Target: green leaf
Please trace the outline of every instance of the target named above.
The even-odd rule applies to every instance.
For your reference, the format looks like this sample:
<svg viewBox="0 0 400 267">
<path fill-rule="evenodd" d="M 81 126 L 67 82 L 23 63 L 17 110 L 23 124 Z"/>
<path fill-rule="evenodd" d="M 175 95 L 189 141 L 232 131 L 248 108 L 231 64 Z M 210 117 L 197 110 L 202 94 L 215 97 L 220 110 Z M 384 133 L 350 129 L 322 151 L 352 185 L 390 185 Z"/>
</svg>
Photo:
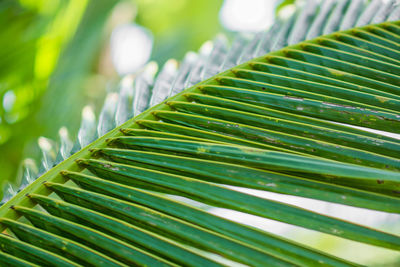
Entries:
<svg viewBox="0 0 400 267">
<path fill-rule="evenodd" d="M 63 219 L 48 215 L 48 214 L 24 207 L 16 206 L 13 208 L 18 212 L 22 214 L 36 227 L 55 234 L 71 239 L 84 244 L 121 262 L 129 265 L 133 264 L 150 265 L 158 265 L 165 266 L 172 265 L 165 261 L 140 249 L 112 237 L 89 228 L 83 225 L 77 224 Z"/>
<path fill-rule="evenodd" d="M 262 190 L 322 200 L 354 206 L 396 213 L 400 213 L 400 199 L 367 192 L 349 187 L 340 186 L 311 180 L 282 173 L 255 169 L 238 165 L 212 161 L 211 157 L 207 160 L 163 154 L 133 150 L 111 149 L 107 148 L 98 150 L 96 152 L 114 161 L 139 166 L 150 168 L 177 174 L 184 174 L 193 178 L 200 179 L 212 182 Z M 238 153 L 237 157 L 247 158 L 245 153 Z M 207 165 L 207 170 L 202 167 Z M 197 148 L 204 148 L 204 145 Z M 229 174 L 225 171 L 229 169 Z"/>
<path fill-rule="evenodd" d="M 0 222 L 8 227 L 21 240 L 49 251 L 65 255 L 63 256 L 81 264 L 89 264 L 101 266 L 119 266 L 120 263 L 117 262 L 100 253 L 94 251 L 87 247 L 73 241 L 66 239 L 60 237 L 25 224 L 6 219 L 2 219 Z"/>
<path fill-rule="evenodd" d="M 335 266 L 350 264 L 308 248 L 302 246 L 293 242 L 260 230 L 243 225 L 224 219 L 183 203 L 178 202 L 159 194 L 97 178 L 95 177 L 72 172 L 65 172 L 63 175 L 78 184 L 84 189 L 104 194 L 128 201 L 133 203 L 137 203 L 200 226 L 219 233 L 223 235 L 250 245 L 268 253 L 297 264 L 303 264 L 305 265 L 320 262 L 330 265 Z"/>
<path fill-rule="evenodd" d="M 130 203 L 98 194 L 79 190 L 80 189 L 69 188 L 63 185 L 53 184 L 48 184 L 49 187 L 55 190 L 61 197 L 69 202 L 82 205 L 87 208 L 94 209 L 101 212 L 120 219 L 132 224 L 140 226 L 148 230 L 179 241 L 191 246 L 206 250 L 210 252 L 216 253 L 231 259 L 245 264 L 256 265 L 265 262 L 270 262 L 279 266 L 288 264 L 280 260 L 231 239 L 189 223 L 180 220 L 140 205 Z M 191 256 L 189 261 L 196 265 L 196 257 Z M 208 261 L 207 266 L 215 265 Z M 252 255 L 251 259 L 247 255 Z M 205 263 L 198 262 L 200 265 Z M 78 199 L 75 195 L 79 195 Z"/>
<path fill-rule="evenodd" d="M 398 214 L 400 210 L 400 140 L 386 135 L 400 132 L 400 74 L 399 22 L 385 22 L 324 36 L 279 50 L 237 66 L 200 83 L 153 107 L 103 136 L 52 169 L 0 207 L 0 225 L 3 232 L 0 236 L 0 260 L 9 259 L 13 262 L 45 264 L 92 264 L 98 261 L 110 265 L 172 265 L 203 266 L 243 264 L 248 265 L 350 266 L 354 264 L 305 245 L 214 215 L 210 209 L 214 207 L 233 210 L 323 233 L 394 251 L 400 251 L 400 239 L 398 235 L 322 214 L 304 208 L 240 192 L 244 188 L 289 195 Z M 278 37 L 269 45 L 273 48 L 314 33 L 300 27 L 310 17 L 324 18 L 327 14 L 309 15 L 299 12 L 276 31 Z M 354 4 L 344 0 L 328 20 L 322 31 L 341 28 L 352 18 L 340 20 L 338 12 Z M 387 132 L 378 134 L 373 129 Z"/>
<path fill-rule="evenodd" d="M 202 257 L 192 253 L 177 243 L 172 242 L 161 236 L 124 222 L 84 208 L 61 201 L 56 201 L 50 198 L 37 195 L 30 195 L 30 198 L 37 202 L 49 212 L 49 213 L 62 218 L 71 220 L 77 223 L 84 223 L 98 230 L 137 246 L 144 247 L 149 250 L 158 255 L 178 264 L 184 264 L 189 257 L 194 265 L 203 265 L 212 266 L 216 264 Z"/>
<path fill-rule="evenodd" d="M 79 164 L 84 166 L 102 178 L 111 180 L 142 188 L 185 196 L 207 204 L 214 205 L 284 222 L 311 229 L 350 239 L 357 241 L 380 246 L 396 250 L 400 250 L 400 237 L 375 230 L 362 227 L 352 223 L 336 219 L 290 205 L 275 201 L 258 198 L 250 195 L 234 191 L 223 187 L 199 180 L 148 169 L 132 166 L 95 160 L 79 160 Z M 105 200 L 96 202 L 96 207 L 107 201 Z M 73 195 L 83 196 L 83 193 Z M 70 198 L 69 201 L 75 201 L 75 199 Z"/>
<path fill-rule="evenodd" d="M 11 237 L 4 234 L 0 234 L 0 250 L 13 256 L 17 257 L 23 264 L 25 260 L 26 261 L 34 263 L 41 265 L 46 264 L 46 265 L 69 266 L 79 266 L 79 265 L 66 259 L 61 256 L 47 251 L 23 242 L 17 240 Z M 15 259 L 10 262 L 14 261 L 15 263 Z M 1 254 L 4 255 L 4 253 Z"/>
</svg>

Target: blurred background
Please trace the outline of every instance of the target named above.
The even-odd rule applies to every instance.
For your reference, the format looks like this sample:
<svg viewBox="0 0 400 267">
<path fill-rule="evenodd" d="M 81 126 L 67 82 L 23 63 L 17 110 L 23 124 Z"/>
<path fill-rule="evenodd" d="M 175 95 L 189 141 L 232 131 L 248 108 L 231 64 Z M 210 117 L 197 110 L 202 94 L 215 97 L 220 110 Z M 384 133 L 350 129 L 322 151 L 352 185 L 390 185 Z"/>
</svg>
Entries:
<svg viewBox="0 0 400 267">
<path fill-rule="evenodd" d="M 79 126 L 82 108 L 89 103 L 97 114 L 107 92 L 123 74 L 137 72 L 148 60 L 153 60 L 160 66 L 172 57 L 180 61 L 187 51 L 197 51 L 204 42 L 213 38 L 217 33 L 222 32 L 228 35 L 235 31 L 248 32 L 256 32 L 267 28 L 273 20 L 275 4 L 284 2 L 286 3 L 294 1 L 232 0 L 124 0 L 0 0 L 0 7 L 0 106 L 0 184 L 15 179 L 22 159 L 28 157 L 37 160 L 41 157 L 38 146 L 38 137 L 42 136 L 56 140 L 60 127 L 66 126 L 70 134 L 75 134 Z M 69 136 L 73 141 L 76 136 Z"/>
</svg>

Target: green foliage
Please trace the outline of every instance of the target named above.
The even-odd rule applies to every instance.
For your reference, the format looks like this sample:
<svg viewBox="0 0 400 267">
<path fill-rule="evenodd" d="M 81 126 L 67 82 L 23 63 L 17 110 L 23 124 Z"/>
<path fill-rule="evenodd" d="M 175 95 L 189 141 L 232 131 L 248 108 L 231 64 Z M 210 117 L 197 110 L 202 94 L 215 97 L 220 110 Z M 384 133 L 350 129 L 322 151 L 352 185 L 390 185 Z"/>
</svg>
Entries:
<svg viewBox="0 0 400 267">
<path fill-rule="evenodd" d="M 40 158 L 36 140 L 40 135 L 56 140 L 58 130 L 65 125 L 71 133 L 76 133 L 80 120 L 80 114 L 83 106 L 89 104 L 99 107 L 105 95 L 106 86 L 96 81 L 112 80 L 117 77 L 111 65 L 103 62 L 109 45 L 105 40 L 109 37 L 115 18 L 111 17 L 115 5 L 123 1 L 111 0 L 98 1 L 92 0 L 72 0 L 68 1 L 46 0 L 39 1 L 25 0 L 5 0 L 0 2 L 0 22 L 8 27 L 3 27 L 0 33 L 0 104 L 0 168 L 2 175 L 0 179 L 0 188 L 5 182 L 15 180 L 21 161 L 28 156 L 36 160 Z M 133 1 L 124 1 L 138 11 L 135 22 L 153 31 L 156 41 L 152 58 L 161 64 L 170 57 L 181 58 L 187 51 L 196 49 L 220 30 L 217 16 L 221 1 L 180 1 L 173 4 L 167 0 L 151 1 Z M 6 106 L 2 105 L 5 98 L 9 99 Z M 118 19 L 121 14 L 114 14 Z"/>
<path fill-rule="evenodd" d="M 1 59 L 0 74 L 0 148 L 2 152 L 0 156 L 0 169 L 2 173 L 0 184 L 15 177 L 24 153 L 24 146 L 42 133 L 42 127 L 36 120 L 33 115 L 38 110 L 40 101 L 47 88 L 49 79 L 57 63 L 60 53 L 74 32 L 87 1 L 56 1 L 52 0 L 34 1 L 23 1 L 5 0 L 0 3 L 0 20 L 3 26 L 0 32 L 0 55 Z"/>
<path fill-rule="evenodd" d="M 280 202 L 240 192 L 237 187 L 297 196 L 399 214 L 400 160 L 400 143 L 398 139 L 356 127 L 362 126 L 399 134 L 400 117 L 400 51 L 398 45 L 400 22 L 388 22 L 336 33 L 300 43 L 249 61 L 189 88 L 121 125 L 55 167 L 26 188 L 0 208 L 0 222 L 5 233 L 0 236 L 1 261 L 30 262 L 42 265 L 50 261 L 62 265 L 87 264 L 104 265 L 186 265 L 203 266 L 239 263 L 250 265 L 352 266 L 356 264 L 290 240 L 219 217 L 190 203 L 194 201 L 213 207 L 224 208 L 283 222 L 338 237 L 395 251 L 400 251 L 400 236 Z M 193 201 L 178 201 L 170 195 L 182 197 Z"/>
<path fill-rule="evenodd" d="M 172 2 L 167 0 L 156 0 L 154 1 L 136 0 L 138 11 L 136 22 L 152 31 L 155 37 L 155 41 L 152 55 L 152 59 L 161 65 L 171 58 L 182 59 L 185 53 L 191 50 L 197 50 L 203 42 L 209 39 L 222 30 L 218 18 L 218 13 L 222 4 L 222 0 L 208 0 L 200 1 L 180 0 Z"/>
<path fill-rule="evenodd" d="M 89 1 L 79 25 L 75 34 L 62 53 L 60 58 L 59 63 L 52 76 L 49 84 L 49 88 L 42 99 L 43 103 L 37 115 L 37 121 L 42 124 L 41 130 L 45 136 L 57 136 L 57 132 L 60 127 L 67 125 L 71 131 L 75 132 L 79 125 L 81 109 L 88 102 L 88 98 L 82 97 L 83 85 L 85 80 L 92 71 L 93 63 L 95 61 L 102 46 L 101 40 L 104 38 L 104 26 L 117 0 L 105 0 L 101 1 Z M 55 114 L 63 120 L 56 122 L 46 123 L 53 120 Z"/>
</svg>

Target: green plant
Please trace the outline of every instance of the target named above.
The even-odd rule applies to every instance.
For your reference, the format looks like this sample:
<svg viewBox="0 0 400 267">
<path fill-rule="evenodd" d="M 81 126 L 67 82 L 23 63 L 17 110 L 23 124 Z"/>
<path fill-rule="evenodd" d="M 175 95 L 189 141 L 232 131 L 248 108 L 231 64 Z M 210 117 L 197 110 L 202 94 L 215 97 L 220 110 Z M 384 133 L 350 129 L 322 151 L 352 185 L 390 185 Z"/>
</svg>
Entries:
<svg viewBox="0 0 400 267">
<path fill-rule="evenodd" d="M 82 83 L 83 77 L 89 73 L 94 56 L 98 54 L 99 37 L 102 36 L 103 26 L 113 5 L 117 1 L 107 1 L 103 3 L 91 1 L 61 1 L 45 0 L 41 1 L 5 0 L 0 2 L 0 20 L 3 25 L 8 25 L 0 31 L 0 57 L 2 57 L 0 75 L 0 150 L 0 164 L 1 174 L 0 183 L 2 187 L 8 181 L 15 182 L 18 166 L 26 153 L 31 157 L 35 157 L 37 136 L 41 135 L 54 138 L 53 134 L 61 127 L 47 117 L 48 113 L 57 112 L 61 115 L 73 102 L 76 106 L 82 99 L 82 88 L 77 80 Z M 68 125 L 69 130 L 73 130 L 74 120 L 69 123 L 69 114 L 64 114 L 64 125 Z M 84 55 L 70 62 L 71 58 L 78 51 Z M 81 94 L 78 98 L 74 98 L 74 91 Z M 54 95 L 64 100 L 58 102 Z M 68 96 L 60 96 L 65 92 L 69 92 Z M 27 126 L 30 130 L 26 131 Z"/>
<path fill-rule="evenodd" d="M 386 22 L 331 34 L 297 44 L 249 61 L 202 82 L 151 108 L 101 137 L 49 171 L 0 208 L 0 222 L 6 234 L 0 235 L 0 261 L 22 265 L 27 263 L 65 265 L 83 264 L 104 265 L 196 265 L 203 266 L 227 264 L 223 259 L 249 265 L 315 265 L 348 266 L 352 263 L 268 233 L 218 217 L 189 204 L 171 199 L 169 195 L 182 196 L 208 205 L 230 209 L 280 221 L 356 241 L 394 250 L 400 250 L 400 237 L 395 235 L 286 204 L 249 195 L 226 186 L 236 186 L 298 196 L 393 213 L 399 213 L 400 160 L 400 142 L 396 139 L 352 126 L 362 126 L 393 133 L 400 133 L 400 105 L 399 22 Z"/>
</svg>

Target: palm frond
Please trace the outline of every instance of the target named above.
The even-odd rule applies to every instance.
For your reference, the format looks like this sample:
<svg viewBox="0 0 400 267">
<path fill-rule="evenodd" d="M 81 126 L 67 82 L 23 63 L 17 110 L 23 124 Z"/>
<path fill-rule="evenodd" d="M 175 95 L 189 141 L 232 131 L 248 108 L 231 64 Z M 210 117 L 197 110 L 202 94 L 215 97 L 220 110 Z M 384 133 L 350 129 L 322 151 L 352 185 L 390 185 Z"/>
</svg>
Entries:
<svg viewBox="0 0 400 267">
<path fill-rule="evenodd" d="M 90 264 L 97 265 L 220 265 L 234 262 L 247 265 L 313 265 L 348 266 L 352 263 L 269 233 L 221 218 L 183 201 L 177 201 L 170 195 L 183 197 L 211 206 L 229 209 L 279 221 L 343 238 L 392 250 L 400 250 L 399 236 L 280 202 L 262 198 L 238 191 L 239 187 L 292 195 L 398 214 L 400 178 L 399 140 L 357 126 L 395 133 L 400 133 L 399 77 L 398 22 L 385 22 L 323 36 L 288 47 L 244 63 L 196 85 L 147 110 L 101 137 L 53 168 L 6 203 L 0 209 L 0 222 L 5 232 L 1 236 L 0 258 L 42 264 L 50 261 L 62 265 Z M 172 70 L 167 65 L 162 73 Z"/>
<path fill-rule="evenodd" d="M 39 176 L 56 164 L 90 143 L 103 134 L 124 122 L 129 118 L 139 114 L 148 108 L 161 102 L 167 98 L 216 74 L 256 57 L 259 57 L 267 53 L 304 40 L 314 38 L 322 34 L 328 34 L 337 29 L 345 30 L 352 27 L 365 25 L 371 23 L 378 23 L 388 20 L 395 20 L 400 18 L 400 7 L 393 1 L 385 2 L 381 0 L 363 1 L 336 0 L 324 1 L 311 0 L 304 2 L 299 2 L 294 13 L 287 17 L 278 14 L 274 24 L 267 31 L 258 33 L 251 37 L 238 33 L 229 48 L 228 39 L 222 35 L 217 36 L 212 42 L 206 42 L 198 54 L 194 52 L 188 52 L 178 70 L 176 60 L 169 61 L 157 77 L 154 77 L 156 68 L 152 62 L 143 71 L 133 75 L 128 75 L 122 80 L 117 93 L 111 93 L 107 96 L 101 113 L 97 122 L 90 107 L 86 107 L 82 113 L 82 122 L 72 149 L 68 132 L 63 127 L 59 133 L 60 148 L 53 141 L 42 138 L 44 146 L 40 146 L 43 153 L 43 158 L 38 172 L 30 159 L 22 164 L 24 169 L 16 180 L 21 181 L 19 187 L 9 183 L 7 186 L 1 203 L 5 202 Z M 329 83 L 340 85 L 337 81 L 329 79 Z M 353 80 L 357 83 L 369 83 L 364 80 Z M 373 82 L 370 86 L 383 86 Z M 297 72 L 292 72 L 294 76 L 302 75 Z M 385 32 L 380 31 L 379 34 L 385 36 Z M 327 82 L 327 80 L 317 80 L 321 82 Z M 274 69 L 275 73 L 280 70 Z"/>
</svg>

